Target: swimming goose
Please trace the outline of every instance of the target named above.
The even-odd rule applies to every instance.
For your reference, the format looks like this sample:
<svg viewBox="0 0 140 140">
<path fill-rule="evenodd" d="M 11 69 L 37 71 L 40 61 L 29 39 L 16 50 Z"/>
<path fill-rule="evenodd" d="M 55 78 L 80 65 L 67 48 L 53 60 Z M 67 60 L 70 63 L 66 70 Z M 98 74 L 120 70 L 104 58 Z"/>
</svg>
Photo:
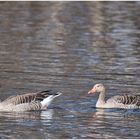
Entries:
<svg viewBox="0 0 140 140">
<path fill-rule="evenodd" d="M 140 108 L 140 95 L 120 95 L 114 96 L 109 99 L 106 102 L 105 99 L 105 88 L 103 84 L 96 84 L 88 93 L 88 94 L 95 93 L 99 93 L 99 97 L 97 102 L 96 105 L 97 108 L 118 108 L 131 109 L 135 109 Z"/>
<path fill-rule="evenodd" d="M 50 103 L 51 103 L 53 99 L 61 95 L 63 93 L 57 92 L 52 92 L 54 91 L 46 90 L 48 91 L 43 91 L 36 93 L 29 93 L 21 95 L 11 96 L 5 100 L 1 102 L 0 103 L 0 111 L 12 111 L 19 112 L 28 111 L 39 110 L 43 110 L 47 108 Z"/>
</svg>

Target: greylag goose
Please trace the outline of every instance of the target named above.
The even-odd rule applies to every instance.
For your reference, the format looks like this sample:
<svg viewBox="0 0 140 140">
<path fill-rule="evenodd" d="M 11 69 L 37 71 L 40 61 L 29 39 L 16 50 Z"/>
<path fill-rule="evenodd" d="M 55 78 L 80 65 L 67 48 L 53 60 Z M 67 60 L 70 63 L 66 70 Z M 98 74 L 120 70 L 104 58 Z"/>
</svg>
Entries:
<svg viewBox="0 0 140 140">
<path fill-rule="evenodd" d="M 118 95 L 114 96 L 107 100 L 105 100 L 105 88 L 103 84 L 98 84 L 94 85 L 92 89 L 88 92 L 88 94 L 95 93 L 99 93 L 99 97 L 97 102 L 96 105 L 97 108 L 116 108 L 131 109 L 135 109 L 140 108 L 140 95 Z"/>
<path fill-rule="evenodd" d="M 52 92 L 54 91 L 46 90 L 48 91 L 44 91 L 36 93 L 29 93 L 21 95 L 11 96 L 5 100 L 1 102 L 0 103 L 0 111 L 10 111 L 19 112 L 28 111 L 39 110 L 43 110 L 47 108 L 50 103 L 51 103 L 53 99 L 61 95 L 63 93 L 57 92 Z"/>
</svg>

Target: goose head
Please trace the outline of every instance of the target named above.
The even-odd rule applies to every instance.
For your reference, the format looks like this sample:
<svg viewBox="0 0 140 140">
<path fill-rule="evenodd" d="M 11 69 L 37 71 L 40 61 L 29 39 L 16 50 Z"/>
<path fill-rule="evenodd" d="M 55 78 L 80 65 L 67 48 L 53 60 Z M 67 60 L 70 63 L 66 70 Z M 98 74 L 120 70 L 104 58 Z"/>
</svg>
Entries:
<svg viewBox="0 0 140 140">
<path fill-rule="evenodd" d="M 99 83 L 100 84 L 95 84 L 92 89 L 87 93 L 89 94 L 94 93 L 98 93 L 105 92 L 105 88 L 103 84 Z"/>
</svg>

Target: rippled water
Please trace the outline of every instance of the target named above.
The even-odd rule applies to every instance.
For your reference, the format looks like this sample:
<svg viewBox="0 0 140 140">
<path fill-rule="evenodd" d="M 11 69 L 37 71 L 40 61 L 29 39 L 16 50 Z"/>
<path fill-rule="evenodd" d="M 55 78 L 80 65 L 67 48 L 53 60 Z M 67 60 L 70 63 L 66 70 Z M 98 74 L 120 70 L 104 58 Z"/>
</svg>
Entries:
<svg viewBox="0 0 140 140">
<path fill-rule="evenodd" d="M 59 97 L 50 105 L 49 110 L 40 112 L 12 113 L 0 113 L 0 138 L 140 138 L 140 114 L 139 110 L 103 110 L 94 108 L 97 99 L 97 95 L 87 95 L 88 90 L 96 83 L 102 82 L 107 86 L 108 97 L 118 94 L 122 94 L 126 93 L 133 94 L 140 92 L 140 31 L 140 2 L 0 2 L 0 88 L 1 100 L 11 95 L 21 94 L 27 92 L 31 92 L 49 89 L 57 90 L 63 92 L 63 96 Z"/>
</svg>

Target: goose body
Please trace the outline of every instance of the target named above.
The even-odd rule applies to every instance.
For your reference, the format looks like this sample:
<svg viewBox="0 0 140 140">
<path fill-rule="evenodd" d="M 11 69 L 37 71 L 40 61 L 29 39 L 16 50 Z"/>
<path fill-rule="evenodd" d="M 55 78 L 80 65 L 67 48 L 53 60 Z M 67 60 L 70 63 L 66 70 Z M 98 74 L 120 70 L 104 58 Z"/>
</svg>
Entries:
<svg viewBox="0 0 140 140">
<path fill-rule="evenodd" d="M 21 112 L 25 111 L 42 110 L 47 109 L 48 105 L 51 103 L 54 98 L 59 96 L 62 94 L 59 92 L 55 92 L 51 91 L 47 90 L 49 91 L 44 91 L 36 93 L 29 93 L 21 95 L 11 96 L 5 100 L 0 102 L 0 111 L 8 111 Z"/>
<path fill-rule="evenodd" d="M 88 93 L 88 94 L 95 93 L 99 93 L 99 97 L 97 102 L 96 105 L 97 108 L 116 108 L 131 109 L 136 109 L 140 108 L 140 95 L 117 95 L 112 97 L 107 100 L 105 100 L 105 88 L 103 84 L 96 84 Z"/>
</svg>

